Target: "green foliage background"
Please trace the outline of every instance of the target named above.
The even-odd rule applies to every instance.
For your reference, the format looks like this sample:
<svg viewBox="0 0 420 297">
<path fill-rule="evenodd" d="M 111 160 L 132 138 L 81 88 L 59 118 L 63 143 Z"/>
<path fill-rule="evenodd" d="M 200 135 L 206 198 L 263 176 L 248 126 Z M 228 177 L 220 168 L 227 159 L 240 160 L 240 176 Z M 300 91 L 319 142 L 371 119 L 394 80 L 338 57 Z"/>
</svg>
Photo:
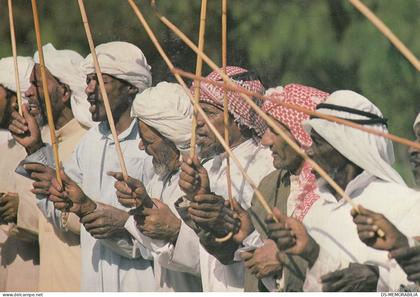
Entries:
<svg viewBox="0 0 420 297">
<path fill-rule="evenodd" d="M 331 92 L 338 89 L 350 89 L 360 92 L 373 101 L 390 121 L 390 131 L 400 136 L 413 138 L 412 123 L 420 107 L 420 75 L 382 35 L 347 0 L 230 0 L 229 5 L 229 51 L 228 58 L 229 64 L 234 64 L 257 70 L 268 87 L 295 82 L 309 85 Z M 173 80 L 127 2 L 123 0 L 84 0 L 96 43 L 118 40 L 129 41 L 139 46 L 145 53 L 152 68 L 155 83 L 164 80 Z M 38 0 L 43 43 L 51 42 L 58 48 L 70 48 L 78 51 L 83 55 L 88 54 L 88 47 L 76 0 Z M 416 55 L 420 58 L 420 0 L 363 0 L 377 14 Z M 148 1 L 142 0 L 137 2 L 177 67 L 194 72 L 195 56 L 154 16 Z M 175 23 L 193 40 L 197 41 L 200 6 L 200 0 L 158 0 L 158 5 L 162 13 Z M 19 55 L 32 55 L 36 48 L 30 0 L 13 0 L 18 51 Z M 220 0 L 209 0 L 205 51 L 216 61 L 220 62 Z M 0 0 L 0 57 L 11 56 L 10 38 L 6 0 Z M 396 167 L 409 184 L 413 183 L 407 159 L 406 148 L 396 144 L 397 163 Z M 204 68 L 206 74 L 210 68 Z"/>
</svg>

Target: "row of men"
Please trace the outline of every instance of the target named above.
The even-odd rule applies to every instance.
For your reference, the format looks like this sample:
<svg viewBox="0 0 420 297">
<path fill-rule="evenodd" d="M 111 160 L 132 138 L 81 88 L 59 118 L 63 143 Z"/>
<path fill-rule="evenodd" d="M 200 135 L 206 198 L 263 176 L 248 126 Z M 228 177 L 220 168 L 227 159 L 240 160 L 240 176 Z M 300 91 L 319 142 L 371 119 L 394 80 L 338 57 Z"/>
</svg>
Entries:
<svg viewBox="0 0 420 297">
<path fill-rule="evenodd" d="M 152 88 L 151 68 L 140 49 L 127 42 L 109 42 L 96 47 L 116 130 L 129 177 L 122 175 L 115 143 L 110 130 L 91 55 L 84 58 L 72 50 L 57 50 L 50 44 L 43 46 L 48 86 L 60 157 L 60 183 L 57 179 L 53 150 L 50 142 L 38 54 L 34 58 L 18 57 L 19 78 L 27 103 L 22 106 L 22 115 L 17 112 L 16 85 L 12 58 L 0 59 L 0 127 L 9 129 L 12 136 L 1 147 L 0 215 L 2 224 L 0 281 L 2 291 L 336 291 L 380 291 L 416 289 L 416 282 L 420 281 L 420 216 L 420 193 L 407 187 L 393 167 L 394 155 L 392 143 L 387 139 L 286 108 L 276 102 L 290 103 L 387 132 L 387 123 L 376 106 L 360 94 L 343 90 L 331 94 L 296 83 L 266 90 L 254 72 L 238 67 L 227 67 L 227 73 L 233 82 L 249 90 L 270 96 L 271 100 L 252 99 L 271 119 L 329 174 L 359 208 L 354 209 L 289 146 L 236 92 L 227 91 L 229 119 L 227 126 L 230 148 L 237 161 L 231 159 L 215 135 L 215 130 L 224 135 L 223 101 L 225 90 L 209 83 L 200 83 L 200 106 L 203 112 L 197 113 L 197 155 L 189 157 L 194 111 L 189 95 L 179 84 L 161 82 Z M 243 176 L 242 169 L 258 186 L 259 191 L 273 210 L 273 214 L 267 215 L 252 187 Z M 206 77 L 214 81 L 223 81 L 216 71 Z M 418 160 L 419 153 L 412 149 L 413 160 Z M 415 124 L 416 131 L 420 130 L 419 116 Z"/>
</svg>

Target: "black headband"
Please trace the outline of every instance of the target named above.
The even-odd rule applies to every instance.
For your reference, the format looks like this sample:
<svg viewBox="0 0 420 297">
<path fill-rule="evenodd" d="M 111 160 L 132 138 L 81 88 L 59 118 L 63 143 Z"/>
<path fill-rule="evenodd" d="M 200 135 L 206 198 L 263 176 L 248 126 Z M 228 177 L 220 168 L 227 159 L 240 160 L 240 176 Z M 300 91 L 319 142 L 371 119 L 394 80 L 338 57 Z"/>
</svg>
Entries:
<svg viewBox="0 0 420 297">
<path fill-rule="evenodd" d="M 351 108 L 348 107 L 331 104 L 325 103 L 321 103 L 317 105 L 316 110 L 321 109 L 323 108 L 333 110 L 346 112 L 367 117 L 368 119 L 346 119 L 342 118 L 342 119 L 359 124 L 366 125 L 370 125 L 381 124 L 386 126 L 387 128 L 387 122 L 388 120 L 377 115 L 372 113 Z"/>
<path fill-rule="evenodd" d="M 256 80 L 261 81 L 259 75 L 254 71 L 247 71 L 240 73 L 229 76 L 232 80 L 239 81 L 254 81 Z M 223 79 L 221 78 L 216 81 L 222 81 Z"/>
</svg>

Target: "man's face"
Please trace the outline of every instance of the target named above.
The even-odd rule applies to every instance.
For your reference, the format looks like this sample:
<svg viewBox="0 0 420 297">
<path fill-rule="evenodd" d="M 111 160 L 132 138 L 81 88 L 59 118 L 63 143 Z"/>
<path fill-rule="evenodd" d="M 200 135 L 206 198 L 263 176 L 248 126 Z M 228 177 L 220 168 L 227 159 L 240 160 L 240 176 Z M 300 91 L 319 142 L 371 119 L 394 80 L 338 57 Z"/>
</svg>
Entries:
<svg viewBox="0 0 420 297">
<path fill-rule="evenodd" d="M 223 152 L 225 150 L 209 127 L 205 122 L 202 116 L 199 113 L 197 116 L 197 124 L 196 131 L 197 141 L 196 143 L 199 149 L 199 155 L 201 159 L 209 158 L 213 157 Z M 210 121 L 219 133 L 224 137 L 224 126 L 223 111 L 217 107 L 210 104 L 201 102 L 200 105 L 208 117 Z M 233 130 L 236 125 L 233 120 L 230 120 L 228 128 L 229 132 L 230 139 L 230 143 L 232 143 Z"/>
<path fill-rule="evenodd" d="M 310 134 L 313 141 L 312 146 L 307 150 L 307 154 L 317 163 L 334 179 L 336 178 L 337 174 L 343 169 L 345 165 L 349 164 L 350 161 L 343 156 L 313 129 L 312 129 Z"/>
<path fill-rule="evenodd" d="M 413 148 L 409 148 L 408 153 L 409 151 L 409 156 L 410 162 L 415 180 L 416 185 L 420 187 L 420 150 Z M 415 133 L 416 138 L 415 142 L 420 143 L 420 123 L 418 123 L 415 127 L 414 131 Z"/>
<path fill-rule="evenodd" d="M 283 138 L 270 128 L 267 128 L 262 138 L 261 143 L 265 146 L 269 147 L 272 152 L 273 164 L 276 169 L 284 169 L 296 174 L 302 163 L 302 159 L 287 143 Z M 280 127 L 287 135 L 293 139 L 293 136 L 285 126 L 273 118 Z"/>
<path fill-rule="evenodd" d="M 163 176 L 178 169 L 179 167 L 179 152 L 176 147 L 172 142 L 165 138 L 155 129 L 140 121 L 138 123 L 141 140 L 139 143 L 139 149 L 144 150 L 147 154 L 152 156 L 154 160 L 152 160 L 155 172 L 158 176 Z"/>
<path fill-rule="evenodd" d="M 42 117 L 44 124 L 46 121 L 46 110 L 45 99 L 41 77 L 41 68 L 39 64 L 35 64 L 35 65 L 31 73 L 30 80 L 31 85 L 25 93 L 25 96 L 28 97 L 28 101 L 30 109 L 30 113 L 35 117 Z M 46 75 L 48 88 L 48 92 L 51 100 L 52 110 L 54 120 L 57 120 L 60 116 L 67 103 L 70 98 L 70 90 L 62 84 L 46 69 Z"/>
<path fill-rule="evenodd" d="M 133 98 L 137 92 L 137 89 L 125 82 L 107 74 L 103 74 L 103 78 L 105 87 L 112 113 L 114 118 L 118 119 L 125 110 L 130 107 L 132 101 L 128 98 Z M 87 86 L 85 91 L 87 95 L 87 99 L 91 105 L 89 109 L 92 115 L 92 120 L 98 122 L 107 120 L 104 102 L 99 88 L 99 84 L 95 73 L 87 75 Z"/>
<path fill-rule="evenodd" d="M 11 119 L 11 113 L 14 111 L 18 110 L 17 102 L 17 98 L 15 94 L 13 92 L 9 91 L 1 85 L 0 86 L 0 128 L 7 129 L 10 123 Z"/>
</svg>

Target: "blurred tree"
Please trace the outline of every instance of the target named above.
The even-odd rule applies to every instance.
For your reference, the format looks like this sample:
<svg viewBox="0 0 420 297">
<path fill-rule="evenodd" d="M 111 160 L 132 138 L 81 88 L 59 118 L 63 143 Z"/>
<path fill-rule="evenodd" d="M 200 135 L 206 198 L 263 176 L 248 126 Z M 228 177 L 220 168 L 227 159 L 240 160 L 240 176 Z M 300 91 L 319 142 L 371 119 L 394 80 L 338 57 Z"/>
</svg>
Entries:
<svg viewBox="0 0 420 297">
<path fill-rule="evenodd" d="M 390 132 L 406 137 L 412 137 L 412 123 L 420 107 L 420 76 L 404 57 L 397 51 L 379 31 L 346 0 L 282 0 L 248 1 L 230 0 L 229 4 L 228 63 L 254 69 L 259 72 L 266 85 L 273 86 L 296 82 L 313 86 L 331 92 L 338 89 L 350 89 L 360 92 L 374 102 L 389 120 Z M 110 0 L 86 0 L 85 3 L 96 44 L 114 40 L 123 40 L 131 42 L 141 47 L 153 68 L 154 82 L 173 79 L 126 1 Z M 69 48 L 79 51 L 83 56 L 89 52 L 76 0 L 38 0 L 43 43 L 52 42 L 58 48 Z M 419 58 L 420 55 L 420 17 L 420 0 L 363 0 Z M 147 0 L 138 0 L 138 4 L 176 65 L 194 73 L 195 55 L 155 17 Z M 180 1 L 158 0 L 158 6 L 161 11 L 193 40 L 197 41 L 200 4 L 200 0 L 188 0 Z M 15 20 L 19 55 L 32 55 L 36 48 L 30 0 L 14 0 Z M 220 1 L 212 0 L 208 4 L 206 41 L 205 52 L 220 64 Z M 0 0 L 0 57 L 9 56 L 11 52 L 6 0 Z M 409 169 L 405 146 L 396 145 L 397 159 L 396 167 L 411 185 L 412 179 Z M 210 72 L 210 68 L 204 67 L 204 73 Z"/>
</svg>

